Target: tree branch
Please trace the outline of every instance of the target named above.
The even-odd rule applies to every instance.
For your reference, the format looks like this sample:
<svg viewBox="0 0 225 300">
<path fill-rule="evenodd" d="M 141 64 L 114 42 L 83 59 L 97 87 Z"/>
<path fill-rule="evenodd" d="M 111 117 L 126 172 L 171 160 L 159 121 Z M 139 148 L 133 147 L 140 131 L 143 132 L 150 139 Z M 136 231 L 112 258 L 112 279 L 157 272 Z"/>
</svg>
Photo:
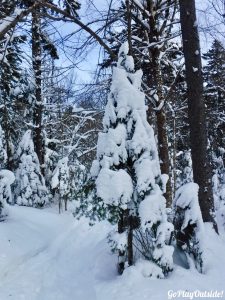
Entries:
<svg viewBox="0 0 225 300">
<path fill-rule="evenodd" d="M 37 2 L 27 9 L 26 10 L 22 10 L 17 14 L 13 13 L 15 14 L 10 17 L 6 17 L 12 19 L 11 21 L 9 20 L 5 20 L 6 23 L 9 23 L 4 26 L 1 23 L 0 34 L 0 39 L 2 39 L 6 33 L 16 26 L 18 22 L 22 21 L 23 18 L 27 16 L 41 4 Z"/>
</svg>

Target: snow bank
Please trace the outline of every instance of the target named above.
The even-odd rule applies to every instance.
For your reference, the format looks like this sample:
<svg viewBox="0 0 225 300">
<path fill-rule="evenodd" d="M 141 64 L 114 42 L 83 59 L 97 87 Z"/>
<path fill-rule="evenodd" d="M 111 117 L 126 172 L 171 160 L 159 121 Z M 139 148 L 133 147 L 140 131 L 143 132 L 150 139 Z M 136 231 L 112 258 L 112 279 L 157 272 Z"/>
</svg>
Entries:
<svg viewBox="0 0 225 300">
<path fill-rule="evenodd" d="M 105 237 L 109 231 L 115 228 L 105 221 L 89 227 L 89 220 L 83 219 L 77 221 L 68 214 L 57 215 L 56 210 L 46 209 L 42 210 L 26 207 L 10 206 L 10 216 L 7 222 L 0 223 L 0 300 L 7 300 L 91 300 L 136 300 L 153 299 L 164 300 L 168 299 L 168 291 L 193 291 L 197 290 L 206 291 L 224 290 L 225 266 L 225 239 L 216 235 L 210 224 L 205 224 L 206 253 L 208 258 L 205 275 L 200 274 L 194 269 L 185 269 L 177 265 L 174 266 L 174 270 L 166 280 L 155 279 L 161 276 L 160 270 L 148 261 L 139 260 L 136 265 L 125 269 L 122 276 L 117 276 L 116 264 L 117 260 L 116 255 L 111 254 Z"/>
</svg>

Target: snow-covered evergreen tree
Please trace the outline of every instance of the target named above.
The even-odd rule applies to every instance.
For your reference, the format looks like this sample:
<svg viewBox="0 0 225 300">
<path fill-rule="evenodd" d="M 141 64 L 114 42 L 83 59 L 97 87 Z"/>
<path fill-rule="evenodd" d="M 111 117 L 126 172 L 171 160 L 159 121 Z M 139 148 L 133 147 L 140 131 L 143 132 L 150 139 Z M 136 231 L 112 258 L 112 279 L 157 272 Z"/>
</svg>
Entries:
<svg viewBox="0 0 225 300">
<path fill-rule="evenodd" d="M 210 144 L 209 150 L 211 155 L 212 165 L 214 173 L 214 180 L 217 176 L 218 183 L 214 186 L 214 194 L 220 198 L 222 197 L 220 191 L 225 188 L 225 182 L 224 178 L 225 168 L 225 144 L 224 135 L 225 127 L 224 123 L 225 107 L 225 85 L 224 81 L 225 73 L 225 49 L 222 43 L 218 40 L 214 40 L 211 49 L 203 56 L 207 63 L 204 68 L 205 86 L 205 96 L 207 108 L 208 126 L 208 133 Z M 216 185 L 219 189 L 215 190 Z M 225 201 L 225 197 L 223 200 Z"/>
<path fill-rule="evenodd" d="M 7 203 L 12 203 L 11 185 L 12 185 L 15 179 L 15 178 L 14 174 L 11 171 L 3 169 L 1 170 L 0 171 L 0 221 L 3 221 L 6 217 L 8 214 L 7 207 L 6 209 Z"/>
<path fill-rule="evenodd" d="M 63 200 L 65 205 L 65 210 L 67 210 L 67 203 L 69 195 L 70 190 L 69 171 L 68 161 L 68 157 L 65 157 L 59 160 L 56 168 L 53 173 L 52 180 L 52 189 L 56 189 L 58 193 L 59 199 L 59 212 L 61 211 L 62 203 Z"/>
<path fill-rule="evenodd" d="M 204 68 L 205 86 L 205 96 L 208 114 L 208 129 L 210 145 L 209 149 L 211 158 L 214 175 L 213 176 L 213 188 L 217 222 L 219 231 L 224 230 L 225 228 L 225 144 L 224 135 L 225 127 L 224 123 L 225 107 L 225 86 L 224 82 L 225 70 L 225 49 L 222 43 L 218 40 L 214 40 L 212 46 L 207 53 L 203 56 L 207 63 Z"/>
<path fill-rule="evenodd" d="M 184 251 L 188 257 L 189 263 L 191 258 L 193 260 L 195 265 L 199 272 L 204 272 L 204 253 L 203 251 L 204 247 L 203 242 L 204 230 L 202 216 L 199 204 L 198 196 L 198 192 L 199 188 L 197 184 L 192 182 L 188 182 L 190 183 L 185 184 L 178 189 L 176 193 L 173 205 L 174 207 L 175 214 L 174 218 L 175 234 L 177 245 L 180 248 Z"/>
<path fill-rule="evenodd" d="M 74 162 L 69 165 L 69 178 L 70 192 L 69 197 L 70 201 L 77 200 L 79 200 L 83 193 L 84 184 L 87 178 L 87 172 L 86 167 L 77 160 L 74 161 Z"/>
<path fill-rule="evenodd" d="M 176 174 L 177 172 L 176 187 L 178 188 L 183 185 L 185 184 L 193 181 L 193 173 L 192 166 L 191 151 L 189 150 L 183 150 L 185 151 L 180 151 L 177 156 L 177 167 Z"/>
<path fill-rule="evenodd" d="M 44 179 L 41 173 L 39 161 L 36 154 L 34 150 L 34 146 L 31 133 L 31 130 L 27 130 L 19 144 L 17 152 L 18 167 L 16 171 L 16 184 L 14 196 L 15 203 L 19 205 L 38 207 L 41 207 L 47 203 L 48 203 L 48 195 Z"/>
<path fill-rule="evenodd" d="M 48 138 L 45 138 L 46 143 L 45 144 L 45 180 L 47 188 L 51 191 L 51 194 L 55 194 L 54 193 L 52 189 L 52 177 L 55 170 L 56 169 L 59 158 L 59 154 L 56 150 L 54 144 L 50 142 Z"/>
<path fill-rule="evenodd" d="M 82 196 L 83 190 L 83 184 L 85 180 L 86 176 L 86 169 L 77 159 L 74 163 L 70 162 L 68 157 L 64 157 L 58 161 L 58 163 L 53 173 L 51 182 L 51 186 L 54 191 L 55 196 L 57 196 L 59 205 L 59 213 L 61 210 L 63 200 L 65 209 L 67 211 L 67 205 L 68 201 L 78 200 Z"/>
<path fill-rule="evenodd" d="M 15 28 L 11 28 L 0 40 L 0 116 L 0 122 L 5 134 L 6 141 L 5 148 L 7 155 L 6 167 L 13 171 L 13 144 L 17 142 L 18 132 L 21 127 L 21 122 L 24 126 L 24 117 L 23 112 L 25 107 L 24 94 L 24 79 L 22 75 L 22 66 L 23 52 L 20 46 L 25 42 L 25 37 L 18 32 L 15 32 Z M 18 1 L 8 0 L 0 1 L 0 26 L 4 27 L 7 22 L 7 18 L 9 19 L 18 8 Z"/>
<path fill-rule="evenodd" d="M 118 223 L 118 231 L 110 235 L 110 240 L 119 254 L 119 260 L 118 267 L 121 274 L 127 263 L 130 265 L 134 263 L 133 252 L 133 245 L 135 245 L 135 239 L 134 230 L 136 229 L 145 233 L 148 237 L 148 243 L 150 246 L 144 254 L 145 258 L 159 266 L 165 275 L 172 270 L 172 255 L 173 251 L 172 247 L 166 245 L 167 233 L 172 231 L 172 224 L 168 223 L 165 210 L 165 199 L 163 196 L 164 189 L 166 182 L 160 173 L 160 167 L 156 144 L 152 127 L 148 123 L 146 117 L 145 95 L 140 91 L 142 76 L 142 70 L 135 71 L 133 58 L 128 55 L 128 43 L 124 43 L 120 48 L 117 66 L 113 70 L 112 83 L 103 121 L 104 130 L 99 135 L 97 149 L 97 159 L 93 163 L 91 171 L 91 176 L 95 179 L 98 207 L 104 208 L 106 216 L 112 223 Z"/>
<path fill-rule="evenodd" d="M 209 134 L 212 141 L 215 140 L 215 144 L 221 146 L 223 135 L 224 125 L 223 118 L 225 110 L 225 106 L 224 102 L 225 96 L 225 85 L 224 81 L 225 73 L 225 66 L 224 68 L 225 60 L 225 48 L 222 43 L 218 40 L 214 40 L 211 49 L 206 53 L 203 56 L 207 63 L 204 68 L 205 90 L 205 96 L 207 107 L 208 112 Z"/>
</svg>

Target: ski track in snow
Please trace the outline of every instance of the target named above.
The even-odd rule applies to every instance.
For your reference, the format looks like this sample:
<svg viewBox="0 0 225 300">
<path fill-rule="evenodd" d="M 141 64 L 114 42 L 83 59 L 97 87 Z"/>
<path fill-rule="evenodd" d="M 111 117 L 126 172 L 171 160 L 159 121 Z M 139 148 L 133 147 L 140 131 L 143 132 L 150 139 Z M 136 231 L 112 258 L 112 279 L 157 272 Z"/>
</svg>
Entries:
<svg viewBox="0 0 225 300">
<path fill-rule="evenodd" d="M 3 225 L 6 229 L 5 240 L 10 241 L 9 244 L 13 244 L 13 239 L 8 232 L 13 228 L 15 230 L 16 223 L 27 230 L 21 234 L 20 239 L 23 235 L 27 237 L 27 242 L 25 249 L 21 242 L 20 246 L 26 252 L 21 255 L 17 255 L 16 248 L 12 258 L 7 263 L 0 265 L 0 299 L 31 300 L 70 300 L 75 299 L 79 300 L 93 299 L 97 299 L 95 295 L 93 269 L 96 258 L 93 249 L 99 242 L 95 235 L 91 234 L 94 228 L 89 226 L 86 220 L 77 221 L 71 216 L 66 215 L 62 216 L 43 211 L 22 207 L 12 207 L 10 218 Z M 37 237 L 38 243 L 30 244 L 28 239 L 32 233 Z M 107 225 L 101 227 L 102 235 L 104 239 L 108 231 Z M 0 247 L 0 253 L 4 253 L 4 246 Z M 26 251 L 31 246 L 36 248 L 31 250 Z M 108 249 L 105 251 L 111 256 Z M 7 253 L 3 255 L 7 258 Z"/>
<path fill-rule="evenodd" d="M 192 291 L 197 289 L 202 290 L 220 290 L 225 289 L 225 274 L 224 270 L 225 258 L 212 262 L 216 251 L 220 258 L 224 252 L 224 241 L 218 240 L 212 235 L 208 238 L 219 244 L 216 249 L 209 247 L 209 276 L 200 274 L 195 270 L 187 270 L 177 266 L 169 278 L 164 280 L 153 280 L 145 278 L 132 267 L 128 268 L 122 276 L 116 275 L 116 258 L 111 254 L 105 238 L 111 227 L 106 222 L 90 227 L 85 219 L 78 221 L 68 214 L 58 215 L 53 210 L 41 210 L 16 206 L 10 208 L 10 218 L 5 222 L 0 224 L 0 300 L 114 300 L 119 299 L 123 300 L 168 299 L 167 290 L 185 290 Z M 215 264 L 214 269 L 211 264 Z"/>
<path fill-rule="evenodd" d="M 44 225 L 40 223 L 36 221 L 36 227 L 34 221 L 29 218 L 25 221 L 21 218 L 21 222 L 24 227 L 28 228 L 40 236 L 43 234 L 43 241 L 41 241 L 42 246 L 27 252 L 20 256 L 12 259 L 10 263 L 6 264 L 0 274 L 0 299 L 36 299 L 34 300 L 45 299 L 45 295 L 49 294 L 48 299 L 71 299 L 68 297 L 74 297 L 75 292 L 80 290 L 75 286 L 81 284 L 82 284 L 82 270 L 81 270 L 81 275 L 78 279 L 74 277 L 73 271 L 75 271 L 79 264 L 74 266 L 75 261 L 70 261 L 72 257 L 76 254 L 76 250 L 74 246 L 77 242 L 76 239 L 79 238 L 79 233 L 73 230 L 74 224 L 71 229 L 70 223 L 64 227 L 58 216 L 54 216 L 58 222 L 54 222 L 53 227 L 55 226 L 54 230 L 48 232 L 50 239 L 46 238 L 47 231 Z M 73 295 L 66 295 L 72 291 L 68 287 L 67 281 L 69 279 L 70 283 L 75 280 L 75 284 L 72 285 L 74 289 Z M 79 295 L 80 299 L 86 299 L 90 292 L 89 289 L 82 290 L 83 294 Z M 27 210 L 28 214 L 33 209 L 22 208 L 23 210 Z M 4 226 L 10 225 L 10 218 Z M 17 208 L 13 208 L 14 213 L 21 208 Z M 63 280 L 64 285 L 60 284 Z M 60 286 L 60 289 L 54 288 Z M 13 242 L 11 239 L 9 243 Z"/>
</svg>

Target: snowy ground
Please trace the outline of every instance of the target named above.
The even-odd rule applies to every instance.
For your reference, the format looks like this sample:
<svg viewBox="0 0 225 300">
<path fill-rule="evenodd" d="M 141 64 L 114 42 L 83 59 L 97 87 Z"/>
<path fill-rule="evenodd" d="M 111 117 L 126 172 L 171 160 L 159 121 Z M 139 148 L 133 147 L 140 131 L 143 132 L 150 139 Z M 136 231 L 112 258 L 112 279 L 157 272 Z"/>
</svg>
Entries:
<svg viewBox="0 0 225 300">
<path fill-rule="evenodd" d="M 208 261 L 207 266 L 207 272 L 204 276 L 193 270 L 188 270 L 176 265 L 173 273 L 165 280 L 145 278 L 133 267 L 128 268 L 121 277 L 116 274 L 116 258 L 110 252 L 105 237 L 110 229 L 110 225 L 105 222 L 89 228 L 87 220 L 76 221 L 70 214 L 59 215 L 53 210 L 41 210 L 23 207 L 10 207 L 10 218 L 5 222 L 0 224 L 0 300 L 114 300 L 119 299 L 123 300 L 168 299 L 168 291 L 173 290 L 174 292 L 179 290 L 190 291 L 198 290 L 203 291 L 216 290 L 220 291 L 224 290 L 224 293 L 220 299 L 225 299 L 225 239 L 215 236 L 210 227 L 206 227 L 206 240 Z M 180 296 L 175 299 L 182 299 Z"/>
</svg>

